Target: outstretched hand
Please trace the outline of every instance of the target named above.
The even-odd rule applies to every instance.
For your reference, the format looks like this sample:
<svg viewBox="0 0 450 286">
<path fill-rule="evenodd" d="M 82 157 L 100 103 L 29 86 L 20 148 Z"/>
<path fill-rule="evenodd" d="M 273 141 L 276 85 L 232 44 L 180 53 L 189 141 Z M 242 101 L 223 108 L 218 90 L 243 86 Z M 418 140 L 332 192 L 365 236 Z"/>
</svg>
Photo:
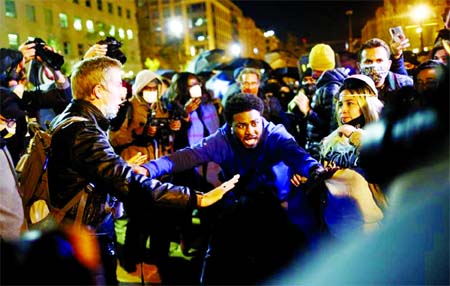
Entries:
<svg viewBox="0 0 450 286">
<path fill-rule="evenodd" d="M 234 188 L 236 183 L 238 182 L 240 175 L 236 174 L 233 178 L 223 183 L 219 186 L 205 194 L 197 194 L 197 203 L 198 207 L 207 207 L 215 203 L 220 200 L 223 196 L 225 194 L 229 191 Z"/>
<path fill-rule="evenodd" d="M 327 179 L 332 177 L 335 172 L 341 168 L 338 166 L 333 162 L 328 162 L 330 163 L 325 164 L 325 168 L 319 168 L 313 173 L 309 179 L 307 177 L 299 175 L 300 174 L 295 174 L 291 177 L 290 182 L 296 187 L 309 183 L 312 181 L 313 184 Z"/>
<path fill-rule="evenodd" d="M 143 155 L 141 152 L 137 152 L 135 155 L 130 158 L 126 160 L 129 165 L 136 165 L 140 166 L 141 165 L 147 161 L 147 155 Z"/>
</svg>

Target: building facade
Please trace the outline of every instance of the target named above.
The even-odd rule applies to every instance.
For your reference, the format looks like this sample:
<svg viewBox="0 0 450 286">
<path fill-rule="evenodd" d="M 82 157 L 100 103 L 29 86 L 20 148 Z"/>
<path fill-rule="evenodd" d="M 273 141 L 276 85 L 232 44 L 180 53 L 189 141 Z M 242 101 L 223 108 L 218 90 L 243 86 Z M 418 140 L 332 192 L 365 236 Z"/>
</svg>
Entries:
<svg viewBox="0 0 450 286">
<path fill-rule="evenodd" d="M 0 4 L 0 26 L 3 31 L 0 40 L 0 47 L 17 48 L 23 43 L 36 37 L 43 39 L 48 45 L 53 47 L 64 56 L 66 73 L 70 73 L 71 68 L 75 62 L 79 61 L 90 46 L 101 40 L 103 40 L 108 36 L 112 36 L 122 43 L 120 50 L 127 56 L 127 61 L 124 67 L 127 76 L 131 77 L 142 68 L 140 53 L 135 4 L 134 0 L 123 0 L 119 1 L 109 0 L 1 0 Z"/>
<path fill-rule="evenodd" d="M 256 27 L 254 21 L 244 16 L 241 10 L 230 0 L 137 0 L 137 14 L 141 44 L 142 62 L 149 58 L 160 58 L 163 67 L 168 66 L 177 66 L 176 62 L 182 66 L 201 52 L 214 49 L 223 49 L 232 56 L 263 58 L 265 50 L 265 39 L 262 30 Z M 232 55 L 231 47 L 240 46 L 240 51 L 235 51 Z"/>
<path fill-rule="evenodd" d="M 375 11 L 375 17 L 368 21 L 361 31 L 361 41 L 363 42 L 373 37 L 377 37 L 389 42 L 391 38 L 389 31 L 389 27 L 401 26 L 406 36 L 410 41 L 410 46 L 408 49 L 416 53 L 429 51 L 433 48 L 434 42 L 439 30 L 443 28 L 444 24 L 441 16 L 444 11 L 445 7 L 449 6 L 449 0 L 425 0 L 421 1 L 399 0 L 384 0 L 384 5 Z"/>
</svg>

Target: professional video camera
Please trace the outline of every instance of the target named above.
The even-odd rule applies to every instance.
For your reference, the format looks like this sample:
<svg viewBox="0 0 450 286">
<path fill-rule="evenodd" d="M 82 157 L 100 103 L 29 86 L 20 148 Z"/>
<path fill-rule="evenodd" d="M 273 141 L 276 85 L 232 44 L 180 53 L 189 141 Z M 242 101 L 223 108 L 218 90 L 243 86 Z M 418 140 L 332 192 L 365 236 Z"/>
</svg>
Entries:
<svg viewBox="0 0 450 286">
<path fill-rule="evenodd" d="M 51 68 L 55 70 L 60 70 L 62 65 L 64 64 L 64 57 L 61 55 L 45 48 L 46 44 L 41 38 L 33 38 L 35 39 L 31 41 L 27 41 L 26 44 L 35 43 L 35 47 L 34 47 L 36 52 L 35 55 L 40 57 L 42 60 L 44 62 Z"/>
<path fill-rule="evenodd" d="M 96 43 L 101 44 L 107 44 L 108 47 L 107 50 L 106 56 L 119 60 L 123 65 L 125 63 L 127 59 L 126 57 L 120 49 L 122 45 L 122 43 L 118 41 L 113 37 L 105 37 L 107 38 Z"/>
</svg>

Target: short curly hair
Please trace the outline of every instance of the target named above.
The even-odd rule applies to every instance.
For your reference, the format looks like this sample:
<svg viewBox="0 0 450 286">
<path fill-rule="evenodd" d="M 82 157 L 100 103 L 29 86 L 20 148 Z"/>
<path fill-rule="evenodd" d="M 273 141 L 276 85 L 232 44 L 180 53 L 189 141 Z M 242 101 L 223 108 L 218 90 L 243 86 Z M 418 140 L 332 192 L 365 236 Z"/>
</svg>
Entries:
<svg viewBox="0 0 450 286">
<path fill-rule="evenodd" d="M 264 108 L 264 104 L 262 100 L 258 97 L 252 94 L 244 93 L 235 93 L 227 98 L 224 109 L 224 113 L 226 122 L 231 125 L 233 121 L 233 117 L 235 114 L 252 110 L 257 110 L 262 114 Z"/>
</svg>

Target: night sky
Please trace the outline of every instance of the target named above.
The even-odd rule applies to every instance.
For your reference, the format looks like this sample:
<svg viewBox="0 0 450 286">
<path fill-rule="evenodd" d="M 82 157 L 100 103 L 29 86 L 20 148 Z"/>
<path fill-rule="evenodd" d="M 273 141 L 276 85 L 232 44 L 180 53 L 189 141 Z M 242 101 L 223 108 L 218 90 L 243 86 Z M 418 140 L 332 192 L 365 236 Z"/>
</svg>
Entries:
<svg viewBox="0 0 450 286">
<path fill-rule="evenodd" d="M 348 17 L 344 12 L 348 10 L 353 10 L 352 21 L 352 25 L 353 37 L 359 37 L 361 33 L 361 29 L 366 21 L 374 16 L 376 8 L 383 5 L 383 0 L 361 1 L 354 0 L 344 1 L 306 1 L 302 0 L 280 1 L 256 0 L 234 0 L 233 2 L 242 9 L 244 15 L 253 19 L 258 27 L 264 30 L 274 30 L 280 39 L 284 40 L 288 31 L 300 37 L 306 37 L 310 43 L 321 42 L 342 41 L 348 40 Z"/>
</svg>

